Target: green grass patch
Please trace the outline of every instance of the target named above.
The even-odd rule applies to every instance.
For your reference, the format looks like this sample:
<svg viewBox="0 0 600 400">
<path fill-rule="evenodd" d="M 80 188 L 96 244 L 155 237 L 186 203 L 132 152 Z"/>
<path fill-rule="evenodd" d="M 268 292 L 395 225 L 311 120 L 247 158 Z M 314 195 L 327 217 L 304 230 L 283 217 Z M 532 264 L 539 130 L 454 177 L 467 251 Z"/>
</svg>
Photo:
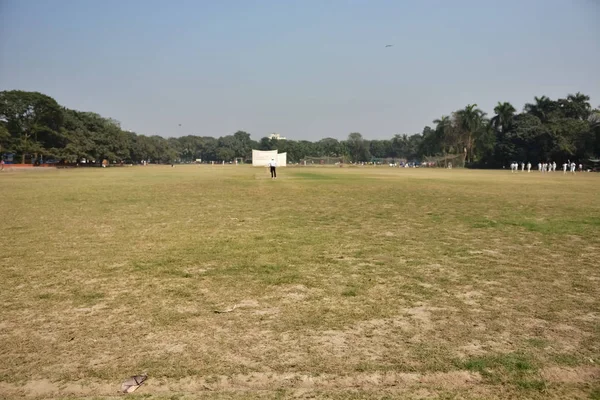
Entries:
<svg viewBox="0 0 600 400">
<path fill-rule="evenodd" d="M 458 363 L 458 367 L 471 371 L 478 372 L 489 381 L 497 383 L 503 382 L 508 383 L 515 384 L 521 387 L 527 382 L 535 382 L 527 378 L 534 376 L 537 371 L 536 367 L 528 355 L 517 353 L 507 353 L 505 354 L 496 354 L 470 358 Z"/>
</svg>

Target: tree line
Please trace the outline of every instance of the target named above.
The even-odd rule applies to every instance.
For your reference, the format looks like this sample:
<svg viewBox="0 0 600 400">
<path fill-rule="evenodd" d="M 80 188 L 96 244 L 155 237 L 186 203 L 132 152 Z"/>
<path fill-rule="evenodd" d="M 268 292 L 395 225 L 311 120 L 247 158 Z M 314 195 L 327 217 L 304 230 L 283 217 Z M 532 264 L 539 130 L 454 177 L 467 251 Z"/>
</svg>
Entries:
<svg viewBox="0 0 600 400">
<path fill-rule="evenodd" d="M 122 129 L 118 121 L 90 112 L 75 111 L 61 106 L 51 97 L 40 93 L 13 90 L 0 92 L 0 154 L 14 153 L 18 162 L 50 158 L 71 163 L 84 159 L 137 163 L 143 161 L 162 163 L 204 161 L 231 161 L 238 158 L 250 161 L 252 149 L 286 151 L 288 162 L 298 162 L 309 157 L 331 157 L 353 162 L 366 162 L 377 160 L 435 161 L 439 165 L 453 164 L 487 168 L 496 168 L 508 165 L 513 161 L 528 161 L 534 164 L 545 161 L 584 160 L 598 158 L 600 154 L 600 109 L 592 109 L 589 96 L 578 93 L 554 100 L 544 96 L 534 98 L 534 102 L 526 104 L 520 114 L 509 102 L 499 102 L 490 117 L 474 103 L 434 120 L 418 134 L 398 134 L 388 140 L 367 140 L 359 133 L 350 133 L 345 141 L 327 137 L 316 142 L 272 139 L 264 137 L 258 141 L 252 140 L 249 133 L 242 131 L 217 138 L 191 135 L 167 139 L 160 136 L 146 136 Z"/>
</svg>

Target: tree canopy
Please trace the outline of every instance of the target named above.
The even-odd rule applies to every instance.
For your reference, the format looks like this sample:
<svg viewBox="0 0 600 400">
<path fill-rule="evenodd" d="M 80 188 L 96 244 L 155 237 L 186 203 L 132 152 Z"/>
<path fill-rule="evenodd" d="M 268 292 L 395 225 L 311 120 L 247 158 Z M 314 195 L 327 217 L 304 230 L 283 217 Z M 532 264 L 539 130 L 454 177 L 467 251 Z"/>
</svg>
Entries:
<svg viewBox="0 0 600 400">
<path fill-rule="evenodd" d="M 192 135 L 166 139 L 160 136 L 146 136 L 123 130 L 119 122 L 94 113 L 72 110 L 61 106 L 52 98 L 41 93 L 14 90 L 0 92 L 0 153 L 15 153 L 22 162 L 39 157 L 75 162 L 81 159 L 134 162 L 147 161 L 159 163 L 203 161 L 231 161 L 238 158 L 250 160 L 252 149 L 286 151 L 288 162 L 297 162 L 307 157 L 340 157 L 355 162 L 365 162 L 383 159 L 402 159 L 413 161 L 434 159 L 477 167 L 495 168 L 504 166 L 513 161 L 536 163 L 549 160 L 560 162 L 570 159 L 600 158 L 600 110 L 591 106 L 589 96 L 577 92 L 556 100 L 541 95 L 525 105 L 520 114 L 510 102 L 499 102 L 490 117 L 474 103 L 432 121 L 433 127 L 426 126 L 420 133 L 400 133 L 386 140 L 368 140 L 359 132 L 350 133 L 345 141 L 328 137 L 315 142 L 303 140 L 281 140 L 264 137 L 257 141 L 253 140 L 248 132 L 240 131 L 218 138 Z"/>
</svg>

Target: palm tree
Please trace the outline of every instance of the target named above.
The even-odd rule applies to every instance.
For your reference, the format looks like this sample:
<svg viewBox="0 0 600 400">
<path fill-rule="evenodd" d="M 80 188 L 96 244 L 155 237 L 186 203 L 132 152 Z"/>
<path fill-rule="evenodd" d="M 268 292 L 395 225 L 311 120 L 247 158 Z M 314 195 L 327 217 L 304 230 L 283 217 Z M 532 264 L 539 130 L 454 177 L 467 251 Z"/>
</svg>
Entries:
<svg viewBox="0 0 600 400">
<path fill-rule="evenodd" d="M 576 114 L 573 117 L 582 119 L 583 120 L 587 119 L 591 114 L 592 110 L 591 106 L 589 102 L 590 101 L 590 97 L 579 92 L 574 95 L 570 94 L 567 96 L 567 100 L 572 103 L 573 103 Z"/>
<path fill-rule="evenodd" d="M 508 129 L 512 122 L 516 109 L 508 102 L 500 103 L 499 101 L 497 105 L 494 109 L 495 115 L 491 120 L 491 124 L 496 130 L 500 132 L 504 132 Z"/>
<path fill-rule="evenodd" d="M 546 122 L 549 116 L 549 113 L 555 108 L 554 104 L 556 103 L 546 96 L 542 96 L 540 97 L 534 97 L 535 102 L 534 104 L 530 103 L 525 104 L 524 111 L 528 113 L 538 117 L 542 122 Z"/>
<path fill-rule="evenodd" d="M 441 144 L 442 149 L 444 156 L 444 166 L 447 167 L 447 155 L 450 150 L 451 146 L 454 145 L 454 138 L 451 117 L 443 115 L 441 118 L 433 120 L 433 122 L 436 126 L 435 130 L 437 138 Z"/>
<path fill-rule="evenodd" d="M 485 113 L 481 110 L 477 108 L 477 104 L 471 104 L 473 105 L 468 105 L 463 109 L 455 112 L 454 117 L 456 125 L 460 130 L 463 136 L 464 152 L 464 161 L 473 162 L 473 147 L 475 136 L 480 133 L 485 124 Z"/>
</svg>

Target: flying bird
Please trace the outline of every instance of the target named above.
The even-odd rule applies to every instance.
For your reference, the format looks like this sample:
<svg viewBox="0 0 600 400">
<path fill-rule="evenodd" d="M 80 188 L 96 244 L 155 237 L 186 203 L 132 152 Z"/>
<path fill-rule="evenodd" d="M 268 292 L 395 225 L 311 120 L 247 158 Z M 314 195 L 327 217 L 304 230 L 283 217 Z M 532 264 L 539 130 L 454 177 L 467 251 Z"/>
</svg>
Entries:
<svg viewBox="0 0 600 400">
<path fill-rule="evenodd" d="M 391 47 L 393 47 L 393 45 L 391 44 L 389 44 L 385 46 L 386 48 Z"/>
</svg>

